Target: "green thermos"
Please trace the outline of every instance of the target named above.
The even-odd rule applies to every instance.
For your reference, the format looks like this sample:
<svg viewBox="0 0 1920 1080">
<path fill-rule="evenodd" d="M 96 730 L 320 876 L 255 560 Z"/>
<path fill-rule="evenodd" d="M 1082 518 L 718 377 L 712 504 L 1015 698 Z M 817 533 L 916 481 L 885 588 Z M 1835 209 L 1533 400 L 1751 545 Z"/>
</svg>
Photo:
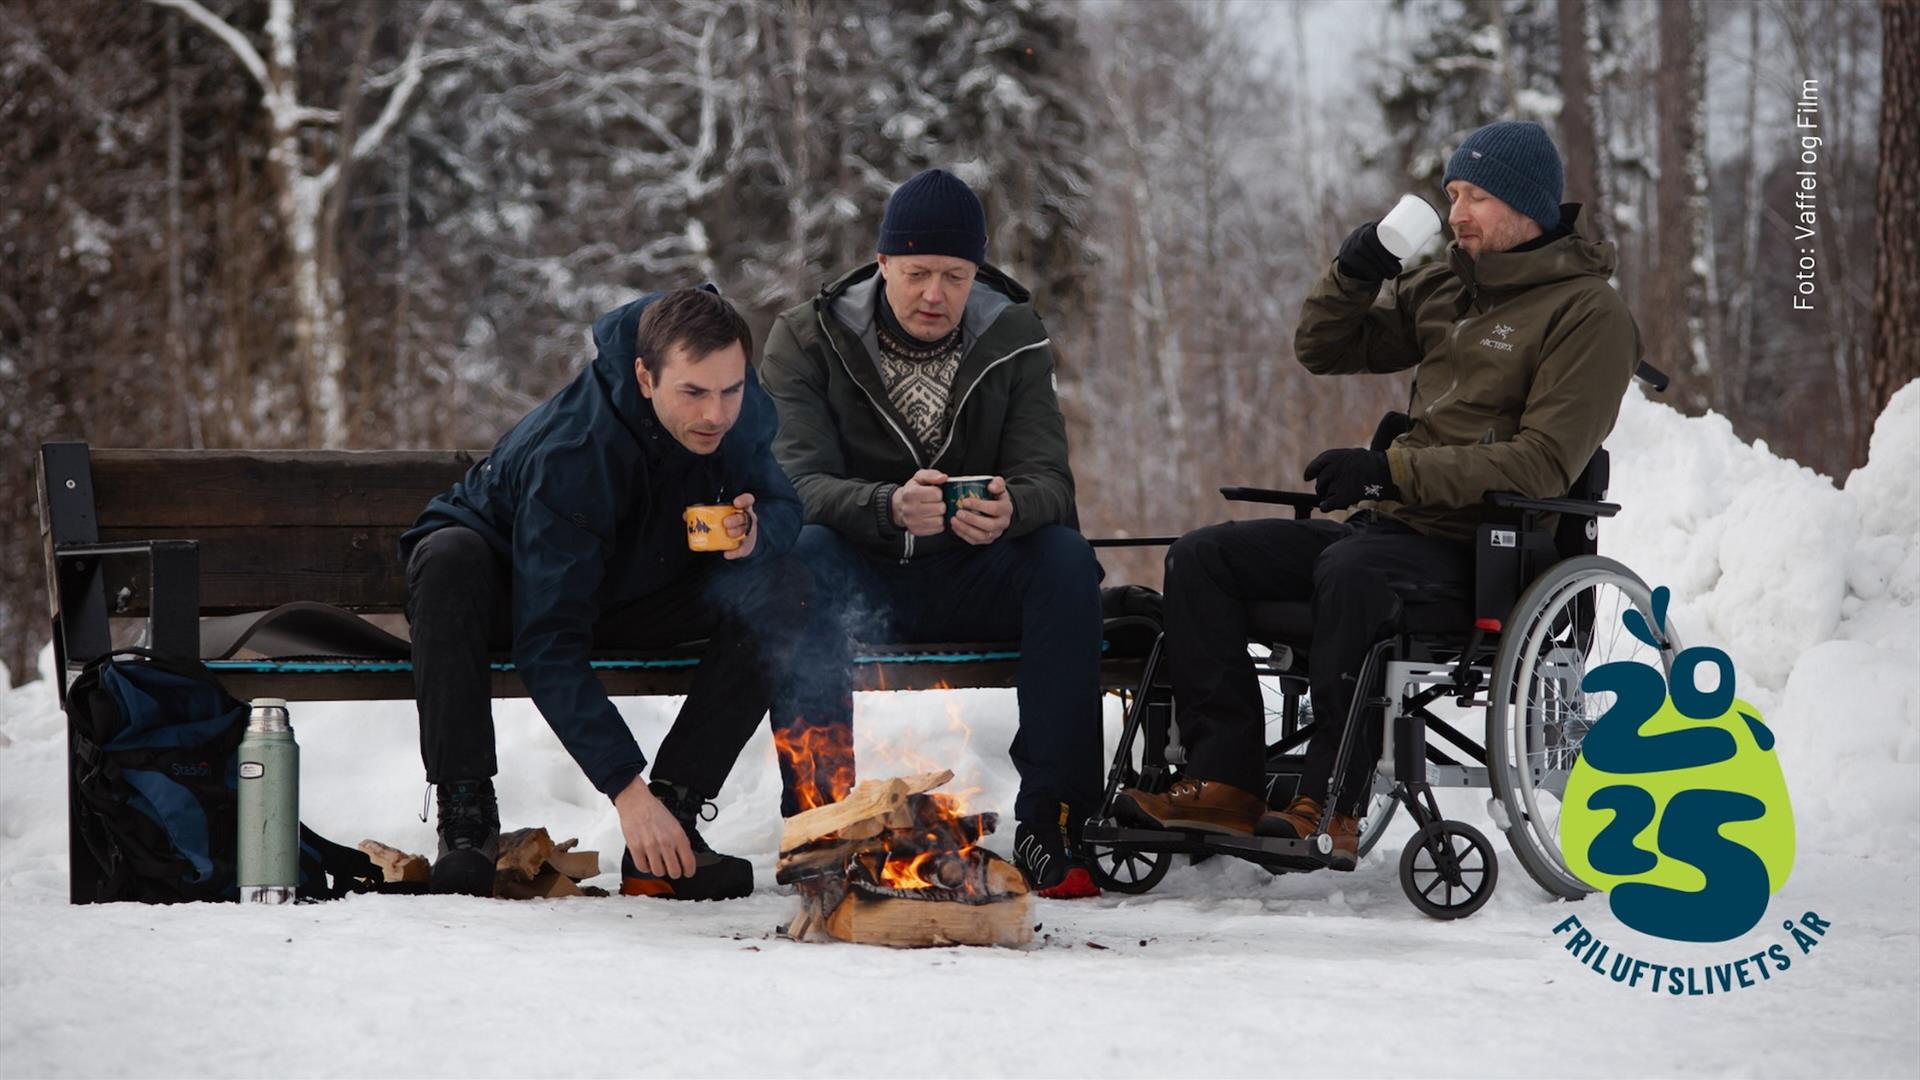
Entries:
<svg viewBox="0 0 1920 1080">
<path fill-rule="evenodd" d="M 252 700 L 248 725 L 238 749 L 238 821 L 237 878 L 242 902 L 285 904 L 294 901 L 299 871 L 299 755 L 285 699 L 259 698 Z"/>
</svg>

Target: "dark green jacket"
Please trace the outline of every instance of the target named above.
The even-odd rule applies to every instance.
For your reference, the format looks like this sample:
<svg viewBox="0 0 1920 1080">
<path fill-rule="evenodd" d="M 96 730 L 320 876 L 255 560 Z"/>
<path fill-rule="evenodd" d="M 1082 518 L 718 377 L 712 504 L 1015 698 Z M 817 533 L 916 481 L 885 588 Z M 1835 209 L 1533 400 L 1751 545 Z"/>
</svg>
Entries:
<svg viewBox="0 0 1920 1080">
<path fill-rule="evenodd" d="M 1078 528 L 1064 422 L 1056 398 L 1050 340 L 1025 288 L 991 265 L 981 266 L 961 321 L 966 347 L 948 403 L 953 423 L 945 446 L 923 450 L 889 400 L 878 366 L 874 322 L 880 282 L 877 263 L 862 266 L 823 288 L 816 297 L 783 313 L 775 320 L 764 349 L 761 376 L 780 413 L 774 453 L 801 495 L 807 521 L 827 525 L 866 551 L 906 559 L 964 545 L 951 531 L 919 539 L 892 525 L 889 502 L 892 491 L 923 467 L 952 475 L 1004 475 L 1015 510 L 1008 537 L 1017 537 L 1054 523 Z"/>
<path fill-rule="evenodd" d="M 1382 286 L 1349 278 L 1334 264 L 1307 298 L 1295 342 L 1298 360 L 1314 374 L 1387 373 L 1417 366 L 1410 408 L 1411 427 L 1386 451 L 1393 479 L 1404 499 L 1377 508 L 1425 534 L 1471 540 L 1488 491 L 1514 491 L 1532 497 L 1562 497 L 1610 431 L 1638 359 L 1638 333 L 1625 303 L 1607 281 L 1615 266 L 1615 247 L 1583 238 L 1584 215 L 1572 204 L 1563 208 L 1563 220 L 1574 221 L 1570 234 L 1531 251 L 1484 254 L 1478 260 L 1451 244 L 1447 263 L 1422 266 Z"/>
</svg>

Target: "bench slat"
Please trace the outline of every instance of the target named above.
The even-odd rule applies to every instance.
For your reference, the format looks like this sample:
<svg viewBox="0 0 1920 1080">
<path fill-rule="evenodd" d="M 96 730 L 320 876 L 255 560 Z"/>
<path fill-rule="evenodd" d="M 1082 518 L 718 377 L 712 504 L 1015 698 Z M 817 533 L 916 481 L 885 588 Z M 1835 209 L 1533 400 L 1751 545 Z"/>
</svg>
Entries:
<svg viewBox="0 0 1920 1080">
<path fill-rule="evenodd" d="M 433 496 L 452 486 L 485 451 L 209 451 L 96 449 L 92 451 L 93 480 L 101 527 L 352 526 L 410 525 Z"/>
<path fill-rule="evenodd" d="M 404 571 L 395 552 L 398 538 L 412 522 L 403 525 L 335 527 L 133 527 L 103 522 L 99 535 L 103 542 L 192 538 L 200 543 L 200 614 L 215 615 L 262 610 L 298 600 L 322 602 L 357 611 L 400 611 L 405 603 Z M 110 560 L 105 573 L 108 608 L 115 617 L 146 615 L 148 601 L 144 567 L 139 559 Z M 125 589 L 124 606 L 118 599 Z"/>
</svg>

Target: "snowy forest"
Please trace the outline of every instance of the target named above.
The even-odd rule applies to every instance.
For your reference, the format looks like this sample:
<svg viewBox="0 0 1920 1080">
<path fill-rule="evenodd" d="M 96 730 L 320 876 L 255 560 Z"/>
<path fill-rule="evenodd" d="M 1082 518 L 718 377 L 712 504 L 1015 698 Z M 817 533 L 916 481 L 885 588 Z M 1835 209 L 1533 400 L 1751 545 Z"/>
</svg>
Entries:
<svg viewBox="0 0 1920 1080">
<path fill-rule="evenodd" d="M 42 441 L 77 438 L 99 446 L 482 448 L 589 358 L 592 317 L 646 289 L 714 280 L 763 332 L 775 314 L 870 255 L 887 193 L 922 167 L 950 167 L 981 192 L 990 222 L 989 258 L 1032 289 L 1053 336 L 1087 533 L 1168 534 L 1228 516 L 1217 484 L 1298 485 L 1299 469 L 1321 448 L 1364 443 L 1380 413 L 1405 399 L 1404 376 L 1314 380 L 1290 357 L 1300 302 L 1347 232 L 1413 190 L 1437 202 L 1444 157 L 1463 134 L 1494 118 L 1537 119 L 1556 134 L 1569 188 L 1622 253 L 1617 282 L 1641 325 L 1645 359 L 1675 376 L 1666 398 L 1687 413 L 1720 412 L 1740 435 L 1838 480 L 1863 461 L 1873 420 L 1892 392 L 1918 374 L 1915 296 L 1920 267 L 1920 10 L 1874 0 L 1301 0 L 1294 2 L 1068 0 L 532 0 L 0 0 L 0 589 L 0 662 L 20 681 L 48 636 L 33 459 Z M 1159 583 L 1155 555 L 1108 558 L 1109 579 Z M 1801 238 L 1801 171 L 1817 177 L 1816 233 Z M 1808 257 L 1817 288 L 1809 310 L 1793 306 Z M 1812 93 L 1817 129 L 1795 128 Z"/>
</svg>

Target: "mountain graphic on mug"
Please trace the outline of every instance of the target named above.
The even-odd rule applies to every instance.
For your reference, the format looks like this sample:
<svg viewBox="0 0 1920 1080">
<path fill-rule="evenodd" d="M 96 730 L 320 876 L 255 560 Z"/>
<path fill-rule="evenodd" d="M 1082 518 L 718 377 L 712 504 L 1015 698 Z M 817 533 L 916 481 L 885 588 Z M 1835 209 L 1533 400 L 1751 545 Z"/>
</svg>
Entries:
<svg viewBox="0 0 1920 1080">
<path fill-rule="evenodd" d="M 1612 693 L 1615 701 L 1586 734 L 1563 796 L 1558 835 L 1569 872 L 1608 896 L 1611 909 L 1622 922 L 1641 933 L 1678 941 L 1717 942 L 1739 937 L 1760 923 L 1770 898 L 1790 876 L 1796 851 L 1793 816 L 1773 734 L 1752 705 L 1735 697 L 1735 674 L 1729 655 L 1717 648 L 1693 646 L 1673 656 L 1670 675 L 1657 665 L 1631 661 L 1608 663 L 1587 673 L 1580 687 L 1584 694 Z M 1635 608 L 1621 617 L 1628 634 L 1661 651 L 1671 592 L 1663 586 L 1653 591 L 1653 625 Z M 1700 690 L 1700 677 L 1709 668 L 1718 674 L 1711 690 Z"/>
</svg>

